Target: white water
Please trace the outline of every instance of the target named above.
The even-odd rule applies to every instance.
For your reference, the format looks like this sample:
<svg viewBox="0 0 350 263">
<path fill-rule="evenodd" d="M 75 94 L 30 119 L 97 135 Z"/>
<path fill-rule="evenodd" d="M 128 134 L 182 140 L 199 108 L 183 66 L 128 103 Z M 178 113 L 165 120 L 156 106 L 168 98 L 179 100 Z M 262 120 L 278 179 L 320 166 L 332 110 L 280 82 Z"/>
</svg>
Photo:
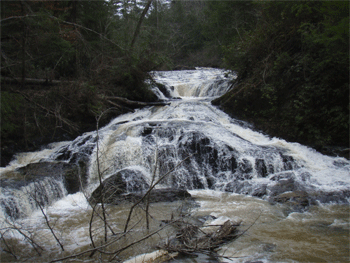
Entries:
<svg viewBox="0 0 350 263">
<path fill-rule="evenodd" d="M 290 214 L 290 207 L 279 203 L 272 205 L 268 202 L 279 180 L 272 178 L 293 179 L 294 183 L 310 194 L 319 193 L 332 195 L 350 190 L 350 162 L 343 158 L 325 156 L 305 146 L 295 143 L 290 143 L 278 138 L 272 138 L 251 129 L 249 125 L 241 121 L 233 119 L 209 103 L 211 99 L 225 93 L 230 87 L 230 79 L 234 78 L 234 74 L 214 69 L 199 69 L 194 71 L 152 72 L 156 81 L 165 85 L 170 96 L 166 97 L 160 90 L 154 87 L 155 92 L 161 98 L 169 100 L 172 104 L 162 107 L 150 107 L 120 116 L 99 131 L 99 140 L 100 167 L 105 179 L 124 168 L 141 171 L 147 181 L 151 181 L 156 151 L 160 162 L 157 176 L 164 174 L 189 155 L 195 154 L 163 182 L 164 187 L 186 187 L 201 205 L 193 212 L 193 216 L 210 215 L 217 217 L 214 224 L 230 219 L 234 221 L 242 220 L 243 230 L 259 218 L 246 234 L 237 241 L 224 246 L 220 253 L 232 258 L 226 262 L 246 262 L 257 260 L 266 262 L 341 261 L 349 260 L 349 209 L 348 200 L 335 200 L 331 203 L 314 205 L 306 211 L 296 210 Z M 91 210 L 83 194 L 79 192 L 65 197 L 55 202 L 51 201 L 45 211 L 54 223 L 67 252 L 62 253 L 48 231 L 41 211 L 25 212 L 30 216 L 16 221 L 27 229 L 35 232 L 47 250 L 59 256 L 77 252 L 89 247 L 88 226 Z M 88 185 L 84 192 L 88 195 L 98 186 L 96 155 L 96 133 L 92 132 L 82 135 L 72 142 L 66 142 L 50 149 L 35 153 L 23 154 L 9 165 L 1 170 L 1 178 L 9 178 L 15 169 L 31 162 L 54 160 L 61 157 L 63 152 L 70 152 L 63 160 L 69 162 L 79 153 L 89 153 L 90 159 Z M 111 208 L 110 216 L 116 229 L 121 230 L 128 208 L 120 206 Z M 156 203 L 153 207 L 155 219 L 166 219 L 175 203 L 165 208 Z M 125 253 L 124 258 L 153 250 L 147 246 Z M 35 257 L 32 247 L 22 240 L 19 246 L 27 253 Z M 2 210 L 2 227 L 8 225 L 10 220 Z M 14 238 L 23 239 L 18 233 L 13 232 Z M 6 196 L 5 190 L 1 189 L 0 195 Z M 2 253 L 9 260 L 13 259 L 8 254 Z M 181 262 L 193 262 L 183 258 Z"/>
</svg>

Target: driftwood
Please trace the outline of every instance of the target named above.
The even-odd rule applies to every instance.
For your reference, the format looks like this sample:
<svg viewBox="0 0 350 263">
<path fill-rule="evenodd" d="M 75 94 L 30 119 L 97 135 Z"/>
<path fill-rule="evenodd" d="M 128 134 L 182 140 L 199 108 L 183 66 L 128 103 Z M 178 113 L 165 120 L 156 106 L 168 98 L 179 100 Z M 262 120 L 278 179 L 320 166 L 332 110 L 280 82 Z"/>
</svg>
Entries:
<svg viewBox="0 0 350 263">
<path fill-rule="evenodd" d="M 161 248 L 170 252 L 177 252 L 186 254 L 215 252 L 220 246 L 225 243 L 233 240 L 239 237 L 240 235 L 237 229 L 241 222 L 237 223 L 227 220 L 225 223 L 210 231 L 204 230 L 198 226 L 184 222 L 177 222 L 177 226 L 178 230 L 175 238 L 164 244 Z"/>
<path fill-rule="evenodd" d="M 148 106 L 161 106 L 170 105 L 170 102 L 158 101 L 160 102 L 149 102 L 133 101 L 125 98 L 119 97 L 106 97 L 106 99 L 110 101 L 112 100 L 117 102 L 120 104 L 128 106 L 132 108 L 136 108 Z"/>
</svg>

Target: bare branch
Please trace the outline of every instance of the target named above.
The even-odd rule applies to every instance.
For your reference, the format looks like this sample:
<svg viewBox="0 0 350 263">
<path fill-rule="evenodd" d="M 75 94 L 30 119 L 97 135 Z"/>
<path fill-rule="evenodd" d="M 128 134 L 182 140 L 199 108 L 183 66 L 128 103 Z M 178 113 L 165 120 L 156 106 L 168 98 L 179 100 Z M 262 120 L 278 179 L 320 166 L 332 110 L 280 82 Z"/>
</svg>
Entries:
<svg viewBox="0 0 350 263">
<path fill-rule="evenodd" d="M 17 16 L 13 16 L 3 19 L 0 20 L 0 24 L 1 23 L 8 20 L 15 19 L 21 19 L 29 17 L 33 17 L 46 16 L 56 20 L 62 23 L 75 26 L 94 33 L 98 35 L 102 38 L 113 44 L 115 46 L 119 48 L 120 50 L 125 51 L 127 51 L 126 50 L 113 41 L 109 39 L 102 34 L 97 32 L 97 31 L 91 29 L 78 24 L 66 21 L 65 21 L 54 16 L 42 14 L 33 14 L 31 15 Z"/>
<path fill-rule="evenodd" d="M 144 200 L 154 188 L 157 184 L 158 184 L 167 176 L 171 173 L 185 161 L 194 155 L 192 154 L 184 159 L 177 165 L 171 170 L 164 175 L 159 178 L 149 189 L 142 198 L 135 203 L 130 209 L 130 211 L 125 225 L 124 232 L 126 232 L 128 225 L 129 222 L 131 218 L 131 214 L 132 214 L 134 208 Z"/>
<path fill-rule="evenodd" d="M 49 220 L 42 206 L 39 201 L 38 201 L 36 196 L 37 192 L 35 190 L 35 195 L 30 195 L 36 203 L 39 208 L 41 211 L 45 219 L 45 221 L 47 225 L 50 230 L 56 241 L 60 246 L 62 251 L 64 251 L 64 248 L 62 244 L 56 235 L 54 231 L 49 222 Z"/>
<path fill-rule="evenodd" d="M 0 233 L 1 234 L 0 241 L 1 239 L 6 247 L 6 250 L 3 246 L 2 249 L 3 251 L 10 254 L 17 260 L 17 256 L 12 251 L 9 245 L 8 245 L 4 236 L 4 233 Z"/>
</svg>

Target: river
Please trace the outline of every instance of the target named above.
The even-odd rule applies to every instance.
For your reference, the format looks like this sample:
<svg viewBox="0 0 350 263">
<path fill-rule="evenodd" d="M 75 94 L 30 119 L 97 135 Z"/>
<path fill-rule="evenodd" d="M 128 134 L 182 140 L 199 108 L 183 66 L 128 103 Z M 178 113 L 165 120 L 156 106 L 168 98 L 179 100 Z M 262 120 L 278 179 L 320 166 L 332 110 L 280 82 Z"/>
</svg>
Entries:
<svg viewBox="0 0 350 263">
<path fill-rule="evenodd" d="M 133 177 L 135 171 L 150 183 L 154 174 L 157 178 L 175 168 L 161 183 L 158 187 L 185 188 L 197 202 L 190 212 L 192 218 L 207 218 L 206 225 L 219 225 L 228 220 L 241 221 L 240 231 L 248 230 L 239 238 L 222 246 L 218 252 L 222 257 L 213 259 L 202 256 L 177 258 L 170 262 L 349 262 L 349 230 L 350 162 L 344 158 L 327 156 L 305 146 L 269 136 L 253 129 L 250 124 L 231 118 L 209 102 L 232 88 L 230 81 L 236 77 L 234 73 L 212 68 L 199 68 L 195 70 L 152 72 L 154 79 L 164 85 L 152 88 L 156 95 L 171 104 L 164 106 L 147 107 L 118 117 L 97 132 L 86 133 L 71 141 L 52 144 L 41 151 L 20 154 L 6 167 L 0 169 L 2 184 L 0 195 L 2 247 L 1 256 L 2 262 L 27 260 L 44 262 L 78 253 L 91 248 L 89 228 L 92 210 L 86 199 L 99 184 L 99 170 L 105 179 L 121 170 L 125 171 L 129 185 L 136 185 L 140 179 Z M 81 163 L 84 159 L 87 177 L 81 191 L 71 193 L 65 187 L 63 179 L 49 175 L 50 171 L 44 171 L 45 176 L 40 180 L 40 194 L 36 183 L 22 183 L 19 171 L 29 164 L 55 162 L 70 164 Z M 158 235 L 118 254 L 120 260 L 126 260 L 134 256 L 156 250 L 155 245 L 171 236 L 171 230 L 163 230 Z M 178 201 L 170 203 L 156 203 L 151 205 L 151 229 L 156 229 L 162 221 L 170 219 L 183 203 Z M 107 206 L 108 220 L 116 233 L 122 232 L 131 205 L 123 204 L 115 206 Z M 114 249 L 148 233 L 144 223 L 137 224 L 144 216 L 143 210 L 137 210 L 132 218 L 133 232 L 113 244 Z M 97 220 L 92 226 L 94 239 L 101 245 L 103 224 Z M 63 252 L 47 226 L 44 214 L 64 248 Z M 40 207 L 33 200 L 33 193 L 40 198 Z M 84 262 L 96 262 L 96 258 L 83 257 Z M 101 261 L 107 258 L 101 256 Z"/>
</svg>

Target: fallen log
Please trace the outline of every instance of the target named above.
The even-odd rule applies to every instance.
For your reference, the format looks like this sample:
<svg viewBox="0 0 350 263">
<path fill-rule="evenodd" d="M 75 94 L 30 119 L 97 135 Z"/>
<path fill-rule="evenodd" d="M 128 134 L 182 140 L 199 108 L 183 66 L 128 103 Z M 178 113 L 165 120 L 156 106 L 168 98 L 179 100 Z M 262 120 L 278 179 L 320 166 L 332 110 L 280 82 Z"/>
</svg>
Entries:
<svg viewBox="0 0 350 263">
<path fill-rule="evenodd" d="M 64 82 L 59 80 L 41 79 L 25 78 L 24 81 L 25 84 L 36 85 L 58 85 Z M 23 79 L 19 78 L 1 77 L 1 82 L 6 82 L 12 84 L 21 84 Z M 66 83 L 70 82 L 72 81 L 63 81 Z"/>
</svg>

